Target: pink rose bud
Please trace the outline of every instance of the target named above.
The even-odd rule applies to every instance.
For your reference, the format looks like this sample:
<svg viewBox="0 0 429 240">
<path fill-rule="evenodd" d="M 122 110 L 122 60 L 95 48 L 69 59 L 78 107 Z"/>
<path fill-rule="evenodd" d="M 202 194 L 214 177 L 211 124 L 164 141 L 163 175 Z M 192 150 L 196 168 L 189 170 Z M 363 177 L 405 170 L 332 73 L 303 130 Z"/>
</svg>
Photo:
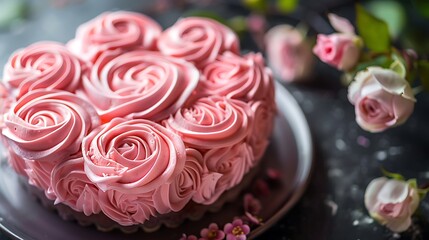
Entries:
<svg viewBox="0 0 429 240">
<path fill-rule="evenodd" d="M 286 24 L 282 25 L 277 25 L 268 31 L 265 37 L 266 52 L 269 63 L 275 74 L 281 79 L 287 82 L 304 79 L 311 71 L 313 64 L 313 58 L 310 45 L 305 39 L 305 37 L 298 30 L 291 26 Z"/>
<path fill-rule="evenodd" d="M 362 39 L 355 34 L 355 30 L 352 24 L 345 18 L 340 17 L 334 14 L 328 14 L 329 21 L 333 27 L 338 33 L 330 34 L 331 35 L 318 34 L 316 46 L 313 48 L 313 52 L 324 62 L 333 66 L 340 70 L 347 71 L 351 70 L 356 64 L 358 62 L 362 45 Z"/>
<path fill-rule="evenodd" d="M 365 205 L 371 216 L 381 224 L 385 226 L 394 232 L 402 232 L 408 229 L 411 224 L 411 217 L 418 207 L 420 199 L 417 190 L 409 185 L 411 184 L 404 181 L 397 180 L 381 177 L 371 181 L 368 186 L 365 193 Z"/>
<path fill-rule="evenodd" d="M 364 129 L 371 132 L 379 132 L 391 127 L 399 125 L 406 121 L 413 111 L 415 102 L 414 95 L 410 86 L 406 80 L 398 74 L 392 70 L 379 67 L 369 67 L 367 70 L 359 72 L 356 76 L 354 81 L 350 84 L 348 91 L 348 99 L 355 106 L 356 122 Z"/>
<path fill-rule="evenodd" d="M 317 37 L 317 41 L 316 45 L 313 49 L 314 54 L 318 56 L 322 61 L 331 65 L 337 68 L 337 69 L 346 71 L 350 70 L 355 66 L 359 59 L 360 53 L 360 38 L 354 35 L 347 34 L 341 33 L 335 33 L 330 35 L 318 34 Z"/>
</svg>

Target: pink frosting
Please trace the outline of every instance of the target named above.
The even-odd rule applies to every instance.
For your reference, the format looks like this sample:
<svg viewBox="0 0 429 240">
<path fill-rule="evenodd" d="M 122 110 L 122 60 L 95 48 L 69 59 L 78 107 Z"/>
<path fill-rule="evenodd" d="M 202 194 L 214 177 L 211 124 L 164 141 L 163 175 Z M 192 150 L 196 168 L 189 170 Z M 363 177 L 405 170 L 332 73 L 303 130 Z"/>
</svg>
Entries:
<svg viewBox="0 0 429 240">
<path fill-rule="evenodd" d="M 253 129 L 250 135 L 249 134 L 248 142 L 253 149 L 253 153 L 255 157 L 255 162 L 261 159 L 269 143 L 269 136 L 271 135 L 273 127 L 273 122 L 275 115 L 275 106 L 270 104 L 266 101 L 256 101 L 251 103 L 251 108 L 254 114 L 254 122 Z"/>
<path fill-rule="evenodd" d="M 229 52 L 227 52 L 217 57 L 216 61 L 209 64 L 203 69 L 203 75 L 204 77 L 199 90 L 201 91 L 203 95 L 209 96 L 214 95 L 226 96 L 229 98 L 239 99 L 245 101 L 266 99 L 267 98 L 273 98 L 274 94 L 274 89 L 271 71 L 266 68 L 263 57 L 260 53 L 252 53 L 242 56 Z"/>
<path fill-rule="evenodd" d="M 71 40 L 68 44 L 68 48 L 86 61 L 95 62 L 101 53 L 107 50 L 121 49 L 122 50 L 129 50 L 135 48 L 141 48 L 151 50 L 156 50 L 156 42 L 161 33 L 162 29 L 160 25 L 150 18 L 142 14 L 138 13 L 123 11 L 118 11 L 116 12 L 107 12 L 100 15 L 94 19 L 80 26 L 77 30 L 75 39 Z"/>
<path fill-rule="evenodd" d="M 154 194 L 154 200 L 155 206 L 158 212 L 162 214 L 172 211 L 178 212 L 189 202 L 198 189 L 200 190 L 202 179 L 202 175 L 204 171 L 203 166 L 204 162 L 202 154 L 198 150 L 187 148 L 186 153 L 187 157 L 183 171 L 178 175 L 172 183 L 165 184 L 156 190 Z"/>
<path fill-rule="evenodd" d="M 84 138 L 82 145 L 85 162 L 85 170 L 90 180 L 97 184 L 99 188 L 104 191 L 112 189 L 125 193 L 130 193 L 135 194 L 142 193 L 146 193 L 155 189 L 166 183 L 171 183 L 182 171 L 184 167 L 186 159 L 186 153 L 184 144 L 180 137 L 169 130 L 158 124 L 151 121 L 142 119 L 130 120 L 115 118 L 110 123 L 103 125 Z"/>
<path fill-rule="evenodd" d="M 55 204 L 62 203 L 67 205 L 76 211 L 81 212 L 88 216 L 92 214 L 98 214 L 101 210 L 99 205 L 98 196 L 99 189 L 89 180 L 84 171 L 84 162 L 82 157 L 76 157 L 78 158 L 71 159 L 55 166 L 52 170 L 50 182 L 50 191 L 52 191 L 56 197 Z"/>
<path fill-rule="evenodd" d="M 211 149 L 215 148 L 228 147 L 241 141 L 252 131 L 252 123 L 251 118 L 252 114 L 248 104 L 239 100 L 225 98 L 225 97 L 214 96 L 199 99 L 190 108 L 183 108 L 176 112 L 176 114 L 162 123 L 168 128 L 171 129 L 179 135 L 188 146 L 198 149 Z"/>
<path fill-rule="evenodd" d="M 250 168 L 249 166 L 254 162 L 254 158 L 251 147 L 246 142 L 240 142 L 240 143 L 223 148 L 217 148 L 209 150 L 205 155 L 204 158 L 205 163 L 210 173 L 217 173 L 223 175 L 218 179 L 214 188 L 212 188 L 211 195 L 206 195 L 206 201 L 202 204 L 210 204 L 217 200 L 222 193 L 240 183 L 245 173 L 247 173 Z M 220 175 L 212 175 L 212 177 L 217 177 Z"/>
<path fill-rule="evenodd" d="M 87 67 L 75 56 L 64 47 L 61 43 L 51 42 L 40 42 L 31 45 L 14 53 L 10 58 L 4 69 L 3 79 L 12 87 L 18 89 L 17 97 L 20 98 L 26 93 L 36 89 L 58 89 L 72 92 L 80 85 L 82 71 Z"/>
<path fill-rule="evenodd" d="M 103 122 L 107 122 L 115 117 L 142 118 L 154 120 L 161 120 L 173 113 L 184 104 L 197 86 L 199 79 L 199 72 L 193 65 L 180 59 L 164 56 L 156 52 L 152 52 L 141 50 L 136 50 L 118 55 L 118 52 L 104 52 L 94 66 L 90 78 L 84 78 L 84 88 L 86 96 L 93 102 L 98 109 Z"/>
<path fill-rule="evenodd" d="M 27 167 L 24 159 L 17 155 L 15 152 L 8 149 L 7 153 L 7 157 L 9 165 L 19 174 L 23 176 L 27 176 L 26 169 Z"/>
<path fill-rule="evenodd" d="M 50 185 L 51 187 L 51 175 L 52 169 L 58 164 L 55 162 L 40 161 L 30 160 L 25 160 L 25 161 L 27 168 L 25 169 L 26 173 L 29 178 L 28 183 L 29 181 L 29 184 L 37 187 L 40 189 L 44 190 L 45 194 L 47 198 L 53 200 L 56 198 L 55 193 L 51 190 Z"/>
<path fill-rule="evenodd" d="M 215 60 L 218 55 L 226 51 L 230 51 L 239 55 L 239 51 L 240 51 L 238 38 L 232 30 L 221 24 L 213 20 L 199 17 L 187 17 L 179 20 L 172 26 L 163 32 L 158 42 L 158 49 L 164 54 L 182 58 L 192 62 L 198 67 L 201 68 L 207 64 Z"/>
<path fill-rule="evenodd" d="M 100 206 L 103 213 L 110 218 L 118 223 L 123 226 L 129 226 L 143 223 L 148 220 L 152 216 L 156 216 L 156 211 L 152 197 L 153 191 L 148 192 L 144 193 L 125 193 L 115 190 L 108 190 L 104 192 L 100 190 L 99 195 Z"/>
<path fill-rule="evenodd" d="M 34 90 L 21 98 L 10 110 L 5 116 L 5 126 L 2 133 L 11 149 L 21 157 L 30 160 L 58 162 L 79 151 L 81 140 L 91 129 L 99 124 L 99 119 L 94 109 L 89 103 L 74 95 L 68 92 L 56 90 Z"/>
</svg>

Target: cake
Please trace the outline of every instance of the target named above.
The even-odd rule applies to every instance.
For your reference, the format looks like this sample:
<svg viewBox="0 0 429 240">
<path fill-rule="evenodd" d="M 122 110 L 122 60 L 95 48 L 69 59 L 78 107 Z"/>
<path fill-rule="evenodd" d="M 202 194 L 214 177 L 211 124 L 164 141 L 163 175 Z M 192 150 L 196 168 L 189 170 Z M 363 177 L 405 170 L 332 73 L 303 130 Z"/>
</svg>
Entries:
<svg viewBox="0 0 429 240">
<path fill-rule="evenodd" d="M 231 29 L 211 19 L 196 17 L 183 18 L 164 30 L 154 20 L 140 13 L 120 11 L 104 13 L 79 27 L 74 38 L 65 44 L 56 42 L 38 42 L 18 50 L 11 55 L 3 70 L 3 82 L 0 86 L 1 108 L 1 141 L 8 151 L 9 165 L 15 170 L 43 202 L 53 203 L 52 207 L 58 210 L 63 217 L 76 219 L 82 223 L 94 224 L 105 231 L 117 227 L 123 229 L 139 227 L 149 231 L 156 230 L 160 225 L 177 226 L 186 218 L 195 218 L 197 208 L 204 212 L 214 206 L 221 206 L 234 192 L 238 192 L 260 163 L 268 144 L 275 114 L 274 87 L 271 71 L 267 68 L 260 53 L 241 54 L 238 38 Z"/>
</svg>

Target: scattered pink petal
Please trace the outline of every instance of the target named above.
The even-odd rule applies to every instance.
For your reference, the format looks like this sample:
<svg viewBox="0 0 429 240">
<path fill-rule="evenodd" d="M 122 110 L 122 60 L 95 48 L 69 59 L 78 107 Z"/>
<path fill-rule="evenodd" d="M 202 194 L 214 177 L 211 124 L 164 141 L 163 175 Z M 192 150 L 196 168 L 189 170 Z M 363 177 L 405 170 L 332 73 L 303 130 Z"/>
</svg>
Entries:
<svg viewBox="0 0 429 240">
<path fill-rule="evenodd" d="M 263 219 L 256 217 L 258 216 L 255 216 L 248 212 L 245 212 L 245 216 L 244 216 L 246 220 L 250 221 L 248 222 L 256 225 L 263 225 L 262 220 Z"/>
<path fill-rule="evenodd" d="M 361 146 L 366 148 L 369 147 L 370 143 L 370 140 L 367 138 L 363 136 L 358 136 L 357 139 L 357 143 Z"/>
<path fill-rule="evenodd" d="M 255 215 L 260 213 L 262 207 L 260 201 L 257 199 L 251 194 L 246 194 L 244 197 L 244 208 L 245 212 L 248 212 Z"/>
</svg>

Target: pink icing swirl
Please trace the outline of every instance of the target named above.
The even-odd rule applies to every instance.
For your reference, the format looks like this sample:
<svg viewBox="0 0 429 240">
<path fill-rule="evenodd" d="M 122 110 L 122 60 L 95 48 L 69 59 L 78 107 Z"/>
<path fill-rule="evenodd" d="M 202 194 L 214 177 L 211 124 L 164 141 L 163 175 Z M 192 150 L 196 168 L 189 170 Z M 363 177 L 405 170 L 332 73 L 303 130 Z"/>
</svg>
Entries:
<svg viewBox="0 0 429 240">
<path fill-rule="evenodd" d="M 23 96 L 10 110 L 5 116 L 5 128 L 1 131 L 7 141 L 10 149 L 26 160 L 49 161 L 55 162 L 62 161 L 69 156 L 79 152 L 82 139 L 88 134 L 91 129 L 99 124 L 99 119 L 94 108 L 87 102 L 71 93 L 57 90 L 35 90 Z"/>
<path fill-rule="evenodd" d="M 208 96 L 215 95 L 226 96 L 229 98 L 239 99 L 244 101 L 259 100 L 266 98 L 272 98 L 274 95 L 274 90 L 271 71 L 266 68 L 262 55 L 258 53 L 252 53 L 242 56 L 230 52 L 226 52 L 218 57 L 215 61 L 207 65 L 203 70 L 203 76 L 200 90 L 202 94 Z"/>
<path fill-rule="evenodd" d="M 80 83 L 82 73 L 87 67 L 75 56 L 64 47 L 61 43 L 51 42 L 40 42 L 31 45 L 14 53 L 9 59 L 8 63 L 5 65 L 3 77 L 6 82 L 12 87 L 18 89 L 17 97 L 19 98 L 28 92 L 38 89 L 59 89 L 74 92 Z"/>
<path fill-rule="evenodd" d="M 183 108 L 176 112 L 176 114 L 163 122 L 164 125 L 178 134 L 183 140 L 187 146 L 195 148 L 200 150 L 227 147 L 235 144 L 247 137 L 252 129 L 252 114 L 248 104 L 239 100 L 232 99 L 228 99 L 224 97 L 214 96 L 199 99 L 190 108 Z"/>
<path fill-rule="evenodd" d="M 82 145 L 85 163 L 85 171 L 91 181 L 97 184 L 98 187 L 104 191 L 111 189 L 130 194 L 146 193 L 155 189 L 166 183 L 171 183 L 183 169 L 186 161 L 186 153 L 183 141 L 174 133 L 158 124 L 148 120 L 139 119 L 133 120 L 127 120 L 119 118 L 115 118 L 110 123 L 103 125 L 84 138 Z"/>
<path fill-rule="evenodd" d="M 186 153 L 187 157 L 183 171 L 180 173 L 172 183 L 165 184 L 156 190 L 154 194 L 154 200 L 155 206 L 158 212 L 162 214 L 170 212 L 171 210 L 177 212 L 181 210 L 191 199 L 196 192 L 200 188 L 202 180 L 202 175 L 204 171 L 203 166 L 204 162 L 202 154 L 198 150 L 187 148 Z"/>
<path fill-rule="evenodd" d="M 269 143 L 269 136 L 271 135 L 273 128 L 273 122 L 275 115 L 275 106 L 273 106 L 266 101 L 255 101 L 250 103 L 251 107 L 254 114 L 254 124 L 253 129 L 250 135 L 249 134 L 248 142 L 253 149 L 253 153 L 255 157 L 255 162 L 261 159 Z"/>
<path fill-rule="evenodd" d="M 156 216 L 156 211 L 152 197 L 153 191 L 148 192 L 144 193 L 133 194 L 129 193 L 123 193 L 119 191 L 113 190 L 109 190 L 105 191 L 100 191 L 99 196 L 100 206 L 103 213 L 110 218 L 116 222 L 123 226 L 129 226 L 133 225 L 142 224 L 146 221 L 152 216 Z"/>
<path fill-rule="evenodd" d="M 209 150 L 204 157 L 204 161 L 208 169 L 209 173 L 217 173 L 222 175 L 217 181 L 215 186 L 212 192 L 208 192 L 212 195 L 206 195 L 203 204 L 210 204 L 217 200 L 222 193 L 240 183 L 244 175 L 250 169 L 250 165 L 255 161 L 251 147 L 246 142 L 240 142 L 240 143 L 223 148 L 217 148 Z"/>
<path fill-rule="evenodd" d="M 69 49 L 86 61 L 95 62 L 96 60 L 102 52 L 115 49 L 128 50 L 136 48 L 141 48 L 149 50 L 156 50 L 156 42 L 161 33 L 162 29 L 160 25 L 150 18 L 142 14 L 124 11 L 118 11 L 116 12 L 107 12 L 100 15 L 94 19 L 80 26 L 77 30 L 75 39 L 71 40 L 68 44 Z"/>
<path fill-rule="evenodd" d="M 51 175 L 52 169 L 58 164 L 55 162 L 38 161 L 30 160 L 25 160 L 27 168 L 25 170 L 27 175 L 29 179 L 28 180 L 29 184 L 39 188 L 43 190 L 47 198 L 52 200 L 56 199 L 55 193 L 51 190 Z"/>
<path fill-rule="evenodd" d="M 26 171 L 27 166 L 26 165 L 25 160 L 16 154 L 16 153 L 9 149 L 7 152 L 7 157 L 9 165 L 20 175 L 28 177 Z"/>
<path fill-rule="evenodd" d="M 98 109 L 103 122 L 107 122 L 115 117 L 142 118 L 153 120 L 161 120 L 173 113 L 184 104 L 197 86 L 199 79 L 199 72 L 192 64 L 176 58 L 164 56 L 158 53 L 141 50 L 136 50 L 118 55 L 118 52 L 105 52 L 99 59 L 93 68 L 90 78 L 84 78 L 84 88 L 86 96 L 93 102 Z"/>
<path fill-rule="evenodd" d="M 158 42 L 158 49 L 164 54 L 182 58 L 194 63 L 199 68 L 201 68 L 207 64 L 215 60 L 218 55 L 226 51 L 230 51 L 239 55 L 239 41 L 237 36 L 232 30 L 221 24 L 213 20 L 199 17 L 187 17 L 179 20 L 172 26 L 163 32 Z"/>
<path fill-rule="evenodd" d="M 71 159 L 55 166 L 52 170 L 50 182 L 51 190 L 56 197 L 55 204 L 62 203 L 70 207 L 75 211 L 82 212 L 87 216 L 99 213 L 101 210 L 99 205 L 98 196 L 99 189 L 89 180 L 84 171 L 84 162 L 82 157 L 76 157 L 78 158 Z"/>
</svg>

